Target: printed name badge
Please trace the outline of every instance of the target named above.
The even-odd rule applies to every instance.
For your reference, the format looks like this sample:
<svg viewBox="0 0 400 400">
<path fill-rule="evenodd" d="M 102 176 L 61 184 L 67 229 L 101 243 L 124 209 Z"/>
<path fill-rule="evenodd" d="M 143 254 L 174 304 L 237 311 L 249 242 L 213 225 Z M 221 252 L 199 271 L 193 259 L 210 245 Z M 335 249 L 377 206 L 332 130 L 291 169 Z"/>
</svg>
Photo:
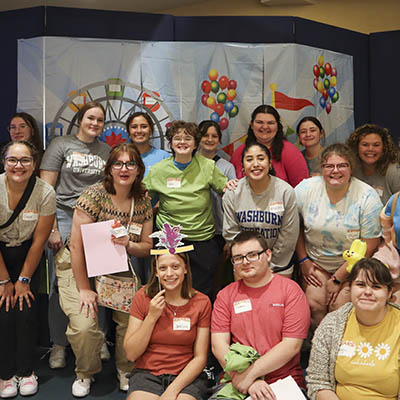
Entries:
<svg viewBox="0 0 400 400">
<path fill-rule="evenodd" d="M 180 188 L 181 186 L 181 179 L 179 178 L 167 178 L 167 188 Z"/>
<path fill-rule="evenodd" d="M 245 312 L 251 311 L 252 309 L 251 300 L 249 299 L 244 299 L 246 300 L 242 300 L 234 302 L 234 308 L 235 314 L 239 314 Z"/>
<path fill-rule="evenodd" d="M 33 211 L 27 210 L 25 211 L 24 212 L 22 218 L 25 221 L 34 221 L 38 220 L 38 213 L 37 211 Z"/>
<path fill-rule="evenodd" d="M 129 233 L 131 234 L 140 235 L 142 230 L 142 224 L 136 223 L 131 223 L 129 227 Z"/>
<path fill-rule="evenodd" d="M 348 229 L 347 232 L 346 236 L 348 240 L 352 240 L 359 239 L 360 235 L 360 229 Z"/>
<path fill-rule="evenodd" d="M 284 210 L 283 202 L 272 202 L 269 204 L 269 208 L 270 212 L 276 213 L 283 212 Z"/>
<path fill-rule="evenodd" d="M 340 356 L 352 358 L 356 353 L 356 346 L 354 342 L 350 341 L 346 341 L 342 342 L 339 349 L 338 356 Z"/>
<path fill-rule="evenodd" d="M 173 330 L 176 331 L 181 330 L 185 331 L 189 331 L 190 329 L 190 318 L 175 318 L 177 317 L 173 318 Z"/>
</svg>

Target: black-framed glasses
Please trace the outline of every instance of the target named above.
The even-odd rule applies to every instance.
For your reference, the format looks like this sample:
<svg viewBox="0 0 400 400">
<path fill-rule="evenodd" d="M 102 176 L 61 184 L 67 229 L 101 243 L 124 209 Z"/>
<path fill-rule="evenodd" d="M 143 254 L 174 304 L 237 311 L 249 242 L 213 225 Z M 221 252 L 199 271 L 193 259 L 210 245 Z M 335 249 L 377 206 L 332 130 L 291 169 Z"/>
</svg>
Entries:
<svg viewBox="0 0 400 400">
<path fill-rule="evenodd" d="M 350 167 L 350 164 L 348 163 L 340 163 L 338 164 L 324 164 L 323 163 L 322 168 L 328 171 L 332 171 L 336 168 L 339 172 L 340 171 L 344 170 Z"/>
<path fill-rule="evenodd" d="M 258 252 L 256 251 L 252 251 L 250 252 L 245 255 L 238 255 L 232 256 L 231 261 L 233 265 L 241 265 L 244 261 L 245 258 L 248 262 L 253 262 L 259 260 L 261 254 L 265 252 L 266 250 L 262 249 L 264 250 L 262 250 Z"/>
<path fill-rule="evenodd" d="M 23 157 L 19 159 L 15 157 L 6 157 L 5 160 L 6 164 L 10 167 L 15 167 L 19 163 L 24 167 L 28 167 L 32 166 L 33 162 L 33 158 L 31 157 Z"/>
<path fill-rule="evenodd" d="M 118 161 L 114 161 L 112 164 L 112 168 L 116 170 L 120 170 L 125 166 L 127 170 L 134 170 L 137 165 L 137 163 L 136 162 L 131 160 L 131 161 L 126 162 Z"/>
</svg>

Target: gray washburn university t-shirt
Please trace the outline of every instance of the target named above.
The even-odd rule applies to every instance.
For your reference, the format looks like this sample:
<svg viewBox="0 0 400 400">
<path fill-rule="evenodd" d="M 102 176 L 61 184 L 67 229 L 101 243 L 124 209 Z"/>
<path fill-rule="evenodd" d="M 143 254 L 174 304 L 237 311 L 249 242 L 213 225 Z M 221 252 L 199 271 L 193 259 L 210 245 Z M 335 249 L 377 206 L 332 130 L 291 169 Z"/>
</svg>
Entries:
<svg viewBox="0 0 400 400">
<path fill-rule="evenodd" d="M 57 171 L 59 174 L 55 189 L 57 195 L 56 199 L 57 207 L 68 208 L 72 209 L 77 199 L 86 187 L 98 182 L 103 178 L 104 167 L 112 147 L 96 139 L 93 143 L 87 143 L 83 142 L 74 135 L 69 135 L 56 138 L 52 140 L 43 157 L 40 170 Z"/>
</svg>

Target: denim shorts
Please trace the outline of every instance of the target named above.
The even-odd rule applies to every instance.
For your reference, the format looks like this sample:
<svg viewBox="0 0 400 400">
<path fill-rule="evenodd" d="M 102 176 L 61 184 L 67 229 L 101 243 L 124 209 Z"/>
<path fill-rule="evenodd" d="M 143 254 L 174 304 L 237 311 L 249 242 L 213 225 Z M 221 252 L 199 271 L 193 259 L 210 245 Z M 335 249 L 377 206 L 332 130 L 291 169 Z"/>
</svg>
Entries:
<svg viewBox="0 0 400 400">
<path fill-rule="evenodd" d="M 132 373 L 129 382 L 128 396 L 133 392 L 138 391 L 142 391 L 154 394 L 160 396 L 162 395 L 169 385 L 176 377 L 176 375 L 163 374 L 161 375 L 154 375 L 147 370 L 139 369 L 135 369 Z M 207 389 L 207 378 L 200 375 L 193 382 L 182 389 L 180 393 L 191 395 L 197 400 L 205 400 L 208 398 Z"/>
</svg>

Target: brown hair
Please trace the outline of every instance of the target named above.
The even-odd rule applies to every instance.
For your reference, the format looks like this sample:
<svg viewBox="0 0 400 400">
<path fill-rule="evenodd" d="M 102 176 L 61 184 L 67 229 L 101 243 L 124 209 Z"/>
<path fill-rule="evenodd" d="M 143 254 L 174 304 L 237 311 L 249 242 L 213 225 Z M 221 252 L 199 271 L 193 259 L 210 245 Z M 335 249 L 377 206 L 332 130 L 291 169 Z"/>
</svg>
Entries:
<svg viewBox="0 0 400 400">
<path fill-rule="evenodd" d="M 79 110 L 77 114 L 77 121 L 80 126 L 80 124 L 84 116 L 87 111 L 93 108 L 100 108 L 102 111 L 105 119 L 106 113 L 106 112 L 103 105 L 100 103 L 95 101 L 91 101 L 82 106 Z"/>
<path fill-rule="evenodd" d="M 31 137 L 29 141 L 37 150 L 41 155 L 43 152 L 43 143 L 41 137 L 39 128 L 37 122 L 33 116 L 25 112 L 18 112 L 13 115 L 10 119 L 10 125 L 14 118 L 19 118 L 23 119 L 26 124 L 31 128 Z"/>
<path fill-rule="evenodd" d="M 230 250 L 232 254 L 232 249 L 234 245 L 243 243 L 254 239 L 258 241 L 258 242 L 264 251 L 265 250 L 269 249 L 269 247 L 265 237 L 255 230 L 251 230 L 247 231 L 242 231 L 235 236 L 230 246 Z"/>
<path fill-rule="evenodd" d="M 353 267 L 346 281 L 350 283 L 350 285 L 355 281 L 361 271 L 364 271 L 366 279 L 369 283 L 376 283 L 380 285 L 386 286 L 389 290 L 393 288 L 394 282 L 390 272 L 389 268 L 379 260 L 374 258 L 363 258 L 356 263 Z"/>
<path fill-rule="evenodd" d="M 339 156 L 346 159 L 349 163 L 351 168 L 352 173 L 354 171 L 355 161 L 353 153 L 350 148 L 346 145 L 341 143 L 335 143 L 325 148 L 322 152 L 320 158 L 321 167 L 327 160 L 330 156 L 335 155 Z"/>
<path fill-rule="evenodd" d="M 104 169 L 104 176 L 103 185 L 107 192 L 114 195 L 116 192 L 114 187 L 113 178 L 111 172 L 113 163 L 115 162 L 122 153 L 128 153 L 130 160 L 135 161 L 138 169 L 138 173 L 129 193 L 129 197 L 138 200 L 144 197 L 145 193 L 145 189 L 142 183 L 143 175 L 144 177 L 145 167 L 139 152 L 136 147 L 133 143 L 120 143 L 112 149 L 109 156 Z"/>
<path fill-rule="evenodd" d="M 196 291 L 192 286 L 192 276 L 189 257 L 187 253 L 177 253 L 174 255 L 181 258 L 184 262 L 187 271 L 183 280 L 181 290 L 181 294 L 182 298 L 186 299 L 190 299 L 195 295 Z M 144 289 L 146 295 L 147 295 L 152 299 L 160 290 L 158 277 L 156 276 L 157 272 L 157 267 L 158 263 L 157 257 L 161 257 L 156 255 L 152 257 L 152 267 L 151 274 L 149 280 Z"/>
<path fill-rule="evenodd" d="M 356 129 L 350 136 L 346 143 L 351 149 L 356 156 L 360 164 L 361 162 L 358 147 L 360 142 L 363 138 L 369 134 L 377 134 L 381 138 L 383 146 L 383 152 L 381 158 L 377 161 L 376 168 L 377 172 L 382 175 L 385 175 L 388 167 L 390 163 L 396 163 L 400 162 L 400 157 L 399 150 L 395 143 L 394 143 L 388 130 L 378 125 L 374 124 L 364 124 Z"/>
<path fill-rule="evenodd" d="M 130 115 L 126 121 L 126 128 L 129 135 L 129 133 L 130 125 L 133 119 L 134 119 L 141 116 L 145 118 L 148 123 L 150 127 L 151 133 L 153 133 L 154 127 L 154 123 L 149 114 L 148 114 L 144 112 L 135 112 Z"/>
<path fill-rule="evenodd" d="M 170 145 L 171 151 L 175 157 L 175 153 L 172 147 L 172 141 L 174 136 L 182 129 L 185 133 L 193 137 L 195 141 L 195 148 L 192 153 L 192 158 L 196 152 L 200 142 L 201 136 L 198 127 L 195 123 L 183 121 L 184 120 L 177 120 L 172 122 L 170 126 L 167 129 L 166 133 L 166 137 Z"/>
</svg>

